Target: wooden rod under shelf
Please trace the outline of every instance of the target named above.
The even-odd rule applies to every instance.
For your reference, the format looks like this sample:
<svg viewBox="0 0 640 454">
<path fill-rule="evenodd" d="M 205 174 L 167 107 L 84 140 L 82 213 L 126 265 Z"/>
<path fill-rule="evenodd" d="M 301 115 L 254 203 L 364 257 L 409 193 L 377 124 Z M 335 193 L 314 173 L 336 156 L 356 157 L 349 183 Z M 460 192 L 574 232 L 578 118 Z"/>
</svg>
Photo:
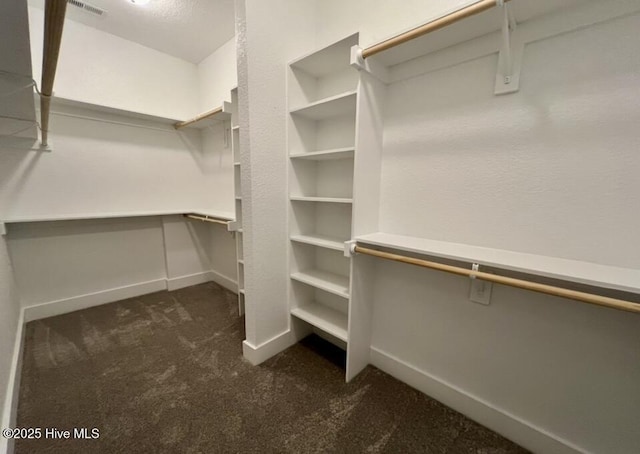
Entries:
<svg viewBox="0 0 640 454">
<path fill-rule="evenodd" d="M 440 263 L 381 251 L 355 245 L 354 252 L 394 261 L 428 268 L 469 277 L 473 277 L 487 281 L 546 294 L 572 299 L 582 302 L 635 313 L 640 313 L 640 304 L 632 302 L 574 290 L 503 276 L 493 274 Z"/>
<path fill-rule="evenodd" d="M 47 147 L 48 143 L 49 120 L 51 99 L 57 66 L 66 12 L 67 0 L 46 0 L 45 5 L 44 32 L 43 53 L 43 61 L 41 85 L 40 91 L 41 109 L 41 123 L 42 145 Z"/>
<path fill-rule="evenodd" d="M 481 0 L 473 4 L 436 19 L 413 29 L 395 36 L 384 41 L 364 49 L 361 57 L 366 58 L 424 35 L 438 30 L 469 17 L 481 13 L 494 7 L 499 3 L 497 0 Z M 507 2 L 511 0 L 503 0 Z"/>
<path fill-rule="evenodd" d="M 184 214 L 183 216 L 187 218 L 197 220 L 225 225 L 227 225 L 232 221 L 225 221 L 207 216 L 202 216 L 195 214 Z"/>
<path fill-rule="evenodd" d="M 217 108 L 199 115 L 189 120 L 178 122 L 174 124 L 175 129 L 179 129 L 187 126 L 220 113 L 223 111 L 223 106 Z"/>
</svg>

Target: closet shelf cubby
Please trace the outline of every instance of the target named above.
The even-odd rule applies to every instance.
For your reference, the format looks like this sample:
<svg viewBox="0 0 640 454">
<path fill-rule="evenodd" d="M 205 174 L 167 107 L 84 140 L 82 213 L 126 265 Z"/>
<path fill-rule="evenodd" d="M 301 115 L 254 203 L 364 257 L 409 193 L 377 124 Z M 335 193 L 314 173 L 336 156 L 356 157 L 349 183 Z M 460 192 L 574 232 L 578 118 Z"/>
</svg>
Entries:
<svg viewBox="0 0 640 454">
<path fill-rule="evenodd" d="M 344 242 L 337 238 L 325 235 L 315 234 L 301 234 L 297 235 L 291 235 L 290 240 L 297 242 L 326 248 L 341 251 L 344 249 Z"/>
<path fill-rule="evenodd" d="M 314 269 L 307 270 L 296 272 L 291 274 L 291 278 L 298 281 L 320 289 L 343 298 L 349 298 L 349 277 L 322 270 Z"/>
<path fill-rule="evenodd" d="M 347 315 L 319 303 L 310 303 L 292 309 L 290 314 L 312 325 L 347 343 L 347 330 L 348 320 Z"/>
<path fill-rule="evenodd" d="M 289 110 L 291 114 L 300 116 L 312 120 L 322 120 L 342 115 L 355 114 L 356 107 L 357 91 L 353 90 L 310 103 L 308 105 Z"/>
</svg>

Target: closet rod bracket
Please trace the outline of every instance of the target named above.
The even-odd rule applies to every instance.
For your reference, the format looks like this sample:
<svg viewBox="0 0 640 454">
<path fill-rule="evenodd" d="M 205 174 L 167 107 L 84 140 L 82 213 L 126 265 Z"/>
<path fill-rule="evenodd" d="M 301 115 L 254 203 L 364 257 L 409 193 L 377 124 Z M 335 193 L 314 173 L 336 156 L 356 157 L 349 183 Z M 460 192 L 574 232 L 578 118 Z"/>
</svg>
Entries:
<svg viewBox="0 0 640 454">
<path fill-rule="evenodd" d="M 497 2 L 497 6 L 501 7 L 503 13 L 501 30 L 501 47 L 499 53 L 498 65 L 496 73 L 495 88 L 495 94 L 497 95 L 513 93 L 519 90 L 520 75 L 522 60 L 524 49 L 524 43 L 515 32 L 517 24 L 508 4 L 503 0 Z"/>
<path fill-rule="evenodd" d="M 370 58 L 366 59 L 363 56 L 363 49 L 357 45 L 351 46 L 351 56 L 350 65 L 359 71 L 363 71 L 371 75 L 382 82 L 386 84 L 390 83 L 389 73 L 387 68 L 374 59 Z"/>
<path fill-rule="evenodd" d="M 346 241 L 344 244 L 344 256 L 348 258 L 349 258 L 353 257 L 356 253 L 355 249 L 358 243 L 354 240 L 349 240 L 351 241 Z"/>
</svg>

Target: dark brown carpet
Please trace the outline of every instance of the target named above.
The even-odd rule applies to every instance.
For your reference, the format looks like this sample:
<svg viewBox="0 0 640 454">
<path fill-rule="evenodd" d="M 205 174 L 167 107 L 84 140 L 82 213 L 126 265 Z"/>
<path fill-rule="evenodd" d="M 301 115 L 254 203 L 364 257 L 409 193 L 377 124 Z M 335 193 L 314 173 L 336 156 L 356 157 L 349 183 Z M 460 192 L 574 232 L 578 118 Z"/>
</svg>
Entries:
<svg viewBox="0 0 640 454">
<path fill-rule="evenodd" d="M 244 337 L 242 319 L 237 317 L 237 296 L 211 283 L 171 292 L 161 292 L 29 323 L 27 329 L 18 418 L 19 427 L 99 428 L 99 440 L 64 439 L 19 440 L 16 444 L 17 454 L 71 453 L 321 453 L 524 453 L 523 449 L 376 369 L 370 367 L 350 384 L 344 384 L 343 352 L 313 336 L 255 368 L 241 357 L 241 342 Z"/>
</svg>

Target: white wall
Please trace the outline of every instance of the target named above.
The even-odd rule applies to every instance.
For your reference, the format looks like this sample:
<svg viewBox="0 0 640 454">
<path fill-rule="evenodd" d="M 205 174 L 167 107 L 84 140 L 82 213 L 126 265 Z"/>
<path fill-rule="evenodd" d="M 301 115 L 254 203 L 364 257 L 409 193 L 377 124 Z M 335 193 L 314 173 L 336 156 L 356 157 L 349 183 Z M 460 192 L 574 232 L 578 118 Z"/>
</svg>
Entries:
<svg viewBox="0 0 640 454">
<path fill-rule="evenodd" d="M 640 163 L 637 128 L 640 111 L 633 95 L 640 88 L 639 36 L 640 18 L 636 15 L 530 44 L 525 50 L 520 93 L 502 97 L 492 95 L 497 59 L 495 55 L 459 64 L 389 86 L 382 179 L 381 231 L 559 257 L 637 269 L 640 265 L 640 245 L 636 239 L 640 226 Z M 534 426 L 591 453 L 633 452 L 640 443 L 637 422 L 640 374 L 640 319 L 635 315 L 494 285 L 491 305 L 487 307 L 468 302 L 469 280 L 403 266 L 379 263 L 376 284 L 373 347 Z"/>
<path fill-rule="evenodd" d="M 14 224 L 9 225 L 8 240 L 22 305 L 28 306 L 68 299 L 99 292 L 156 281 L 165 281 L 165 262 L 161 221 L 159 217 L 143 218 L 126 218 L 107 220 L 95 220 Z"/>
<path fill-rule="evenodd" d="M 640 62 L 636 57 L 640 41 L 635 31 L 640 22 L 636 16 L 527 45 L 525 52 L 520 92 L 509 96 L 493 96 L 492 86 L 497 65 L 497 55 L 485 57 L 391 85 L 387 93 L 382 184 L 381 227 L 382 231 L 632 268 L 640 268 L 640 244 L 636 240 L 640 222 L 640 214 L 633 207 L 640 205 L 638 138 L 635 128 L 640 120 L 640 111 L 632 95 L 640 84 Z"/>
<path fill-rule="evenodd" d="M 196 65 L 135 43 L 70 20 L 66 19 L 53 94 L 57 97 L 173 119 L 182 120 L 190 118 L 197 114 L 199 109 L 198 94 L 198 74 Z M 41 78 L 42 62 L 43 24 L 44 11 L 30 6 L 29 11 L 32 55 L 34 79 L 39 82 Z"/>
<path fill-rule="evenodd" d="M 9 389 L 14 352 L 15 343 L 17 332 L 20 308 L 14 282 L 12 268 L 8 253 L 5 236 L 0 235 L 0 410 L 0 417 L 3 425 L 8 424 L 8 404 L 7 399 L 13 394 L 13 389 Z M 0 440 L 0 449 L 2 449 L 6 440 Z"/>
<path fill-rule="evenodd" d="M 210 55 L 198 64 L 198 90 L 199 106 L 201 111 L 206 111 L 221 105 L 223 101 L 230 101 L 230 90 L 237 86 L 236 38 L 234 37 L 220 47 Z"/>
<path fill-rule="evenodd" d="M 386 0 L 317 0 L 317 42 L 321 45 L 326 45 L 340 38 L 356 32 L 360 32 L 360 46 L 365 47 L 387 38 L 407 29 L 423 24 L 432 18 L 438 17 L 447 12 L 475 2 L 475 0 L 404 0 L 400 3 L 393 3 Z"/>
<path fill-rule="evenodd" d="M 248 127 L 248 135 L 241 137 L 243 201 L 243 216 L 245 260 L 245 285 L 248 296 L 246 306 L 247 341 L 255 347 L 289 330 L 289 315 L 287 301 L 288 268 L 287 259 L 288 224 L 287 219 L 288 198 L 286 173 L 287 165 L 286 126 L 287 112 L 285 75 L 287 62 L 313 49 L 315 34 L 315 2 L 310 0 L 277 0 L 266 2 L 259 0 L 245 0 L 246 23 L 242 24 L 239 36 L 239 92 L 241 99 L 248 95 L 248 105 L 241 104 L 241 127 Z"/>
<path fill-rule="evenodd" d="M 163 230 L 166 253 L 168 286 L 170 290 L 213 280 L 237 293 L 237 277 L 235 243 L 233 235 L 222 225 L 213 224 L 196 221 L 185 221 L 181 216 L 164 216 L 163 221 Z"/>
</svg>

